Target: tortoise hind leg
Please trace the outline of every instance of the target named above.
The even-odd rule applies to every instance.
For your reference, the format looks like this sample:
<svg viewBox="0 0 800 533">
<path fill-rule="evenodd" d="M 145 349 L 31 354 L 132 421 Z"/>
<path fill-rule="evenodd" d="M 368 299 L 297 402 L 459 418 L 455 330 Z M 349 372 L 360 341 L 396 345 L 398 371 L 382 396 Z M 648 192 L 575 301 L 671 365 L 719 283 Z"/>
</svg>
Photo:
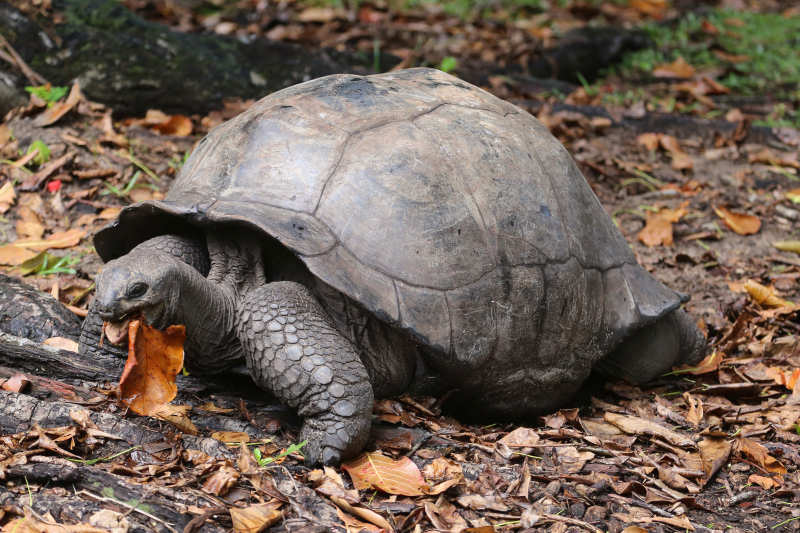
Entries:
<svg viewBox="0 0 800 533">
<path fill-rule="evenodd" d="M 705 338 L 689 316 L 681 309 L 676 309 L 654 323 L 639 330 L 623 341 L 617 348 L 598 363 L 595 369 L 608 377 L 624 379 L 628 382 L 638 384 L 647 382 L 667 372 L 674 366 L 682 364 L 692 364 L 701 360 L 704 355 L 706 344 Z"/>
<path fill-rule="evenodd" d="M 140 244 L 135 248 L 166 252 L 198 270 L 204 277 L 209 271 L 209 260 L 205 245 L 201 240 L 189 238 L 177 235 L 162 235 L 150 239 Z M 103 326 L 103 321 L 95 310 L 93 301 L 89 307 L 88 313 L 81 327 L 79 341 L 79 353 L 87 355 L 109 354 L 123 358 L 127 357 L 127 346 L 116 346 L 108 342 L 104 342 L 101 347 L 100 342 Z"/>
<path fill-rule="evenodd" d="M 369 437 L 373 402 L 373 392 L 366 369 L 352 343 L 336 330 L 331 320 L 310 292 L 300 283 L 283 281 L 270 283 L 249 291 L 241 303 L 238 312 L 238 332 L 251 376 L 257 385 L 271 392 L 284 403 L 297 409 L 298 414 L 304 419 L 300 439 L 309 441 L 303 451 L 308 464 L 337 463 L 360 452 Z"/>
</svg>

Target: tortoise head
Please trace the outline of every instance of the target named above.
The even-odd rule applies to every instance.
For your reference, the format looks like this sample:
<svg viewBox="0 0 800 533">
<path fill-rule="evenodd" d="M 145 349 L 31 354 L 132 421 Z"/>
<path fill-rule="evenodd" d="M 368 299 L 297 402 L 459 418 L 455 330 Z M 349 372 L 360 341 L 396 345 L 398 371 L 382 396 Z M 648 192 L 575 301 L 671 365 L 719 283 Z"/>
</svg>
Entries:
<svg viewBox="0 0 800 533">
<path fill-rule="evenodd" d="M 167 327 L 175 314 L 179 292 L 178 274 L 173 256 L 153 250 L 142 251 L 134 250 L 128 254 L 107 263 L 96 278 L 95 308 L 106 325 L 105 330 L 108 340 L 115 344 L 123 343 L 127 335 L 128 324 L 132 319 L 141 318 L 150 325 L 159 329 Z"/>
</svg>

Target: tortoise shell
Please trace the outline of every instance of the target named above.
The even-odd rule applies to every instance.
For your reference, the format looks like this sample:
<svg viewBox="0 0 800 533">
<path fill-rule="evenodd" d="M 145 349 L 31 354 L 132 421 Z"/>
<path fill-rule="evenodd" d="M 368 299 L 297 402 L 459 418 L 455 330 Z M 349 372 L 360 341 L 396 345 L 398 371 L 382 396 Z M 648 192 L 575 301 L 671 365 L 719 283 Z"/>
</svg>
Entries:
<svg viewBox="0 0 800 533">
<path fill-rule="evenodd" d="M 437 70 L 420 68 L 369 76 L 333 75 L 296 85 L 267 96 L 236 117 L 214 128 L 192 153 L 163 201 L 149 201 L 124 208 L 116 222 L 95 235 L 96 250 L 106 261 L 125 253 L 139 242 L 177 223 L 204 226 L 208 232 L 217 224 L 243 223 L 260 229 L 294 252 L 312 273 L 388 323 L 406 330 L 438 356 L 433 364 L 469 373 L 495 362 L 507 368 L 497 386 L 545 369 L 586 376 L 592 364 L 630 333 L 676 308 L 682 299 L 643 270 L 564 147 L 532 115 L 476 87 Z"/>
</svg>

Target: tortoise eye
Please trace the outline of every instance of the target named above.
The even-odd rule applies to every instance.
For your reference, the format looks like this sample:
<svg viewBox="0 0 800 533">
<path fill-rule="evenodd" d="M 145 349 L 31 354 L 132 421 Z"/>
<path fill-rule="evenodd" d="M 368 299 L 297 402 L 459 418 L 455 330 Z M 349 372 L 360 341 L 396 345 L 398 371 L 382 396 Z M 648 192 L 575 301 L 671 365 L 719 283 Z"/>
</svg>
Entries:
<svg viewBox="0 0 800 533">
<path fill-rule="evenodd" d="M 137 298 L 143 296 L 146 292 L 148 288 L 146 284 L 141 282 L 133 284 L 128 290 L 127 296 L 130 298 Z"/>
</svg>

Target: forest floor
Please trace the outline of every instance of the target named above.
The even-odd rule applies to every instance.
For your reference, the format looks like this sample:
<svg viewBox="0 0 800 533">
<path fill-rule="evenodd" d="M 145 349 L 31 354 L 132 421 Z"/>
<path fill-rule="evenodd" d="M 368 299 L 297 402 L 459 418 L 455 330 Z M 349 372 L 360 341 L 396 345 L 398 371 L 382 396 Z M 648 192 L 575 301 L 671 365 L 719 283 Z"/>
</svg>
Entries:
<svg viewBox="0 0 800 533">
<path fill-rule="evenodd" d="M 225 379 L 180 389 L 176 403 L 194 407 L 188 416 L 200 433 L 191 437 L 185 425 L 131 415 L 114 397 L 115 376 L 102 383 L 35 381 L 22 394 L 12 381 L 4 383 L 0 405 L 30 400 L 55 411 L 63 401 L 75 408 L 51 427 L 19 420 L 0 440 L 0 523 L 5 531 L 92 531 L 86 524 L 116 531 L 256 531 L 263 526 L 277 530 L 518 531 L 800 531 L 800 126 L 800 9 L 788 2 L 731 1 L 703 4 L 646 0 L 610 2 L 367 2 L 208 2 L 196 10 L 165 0 L 128 0 L 124 3 L 144 16 L 182 30 L 251 35 L 372 54 L 378 49 L 401 58 L 401 66 L 434 66 L 458 75 L 459 68 L 488 63 L 517 72 L 573 29 L 600 24 L 645 28 L 653 45 L 628 56 L 601 77 L 551 85 L 520 82 L 501 74 L 489 76 L 486 89 L 536 115 L 569 148 L 593 189 L 644 265 L 654 276 L 691 298 L 685 307 L 709 336 L 710 354 L 698 367 L 677 370 L 642 388 L 620 382 L 592 383 L 570 408 L 520 424 L 465 425 L 440 412 L 438 399 L 401 397 L 378 402 L 371 453 L 342 468 L 308 469 L 303 464 L 292 414 L 261 398 L 258 391 Z M 58 297 L 78 313 L 86 309 L 100 261 L 92 249 L 91 235 L 131 202 L 162 197 L 196 142 L 213 126 L 247 108 L 249 102 L 229 101 L 224 109 L 201 116 L 170 115 L 153 109 L 146 117 L 117 117 L 110 108 L 85 100 L 77 87 L 33 89 L 29 105 L 11 112 L 0 125 L 0 262 L 2 270 Z M 143 428 L 147 443 L 111 439 L 131 423 Z M 0 367 L 0 378 L 15 376 L 14 368 Z"/>
</svg>

